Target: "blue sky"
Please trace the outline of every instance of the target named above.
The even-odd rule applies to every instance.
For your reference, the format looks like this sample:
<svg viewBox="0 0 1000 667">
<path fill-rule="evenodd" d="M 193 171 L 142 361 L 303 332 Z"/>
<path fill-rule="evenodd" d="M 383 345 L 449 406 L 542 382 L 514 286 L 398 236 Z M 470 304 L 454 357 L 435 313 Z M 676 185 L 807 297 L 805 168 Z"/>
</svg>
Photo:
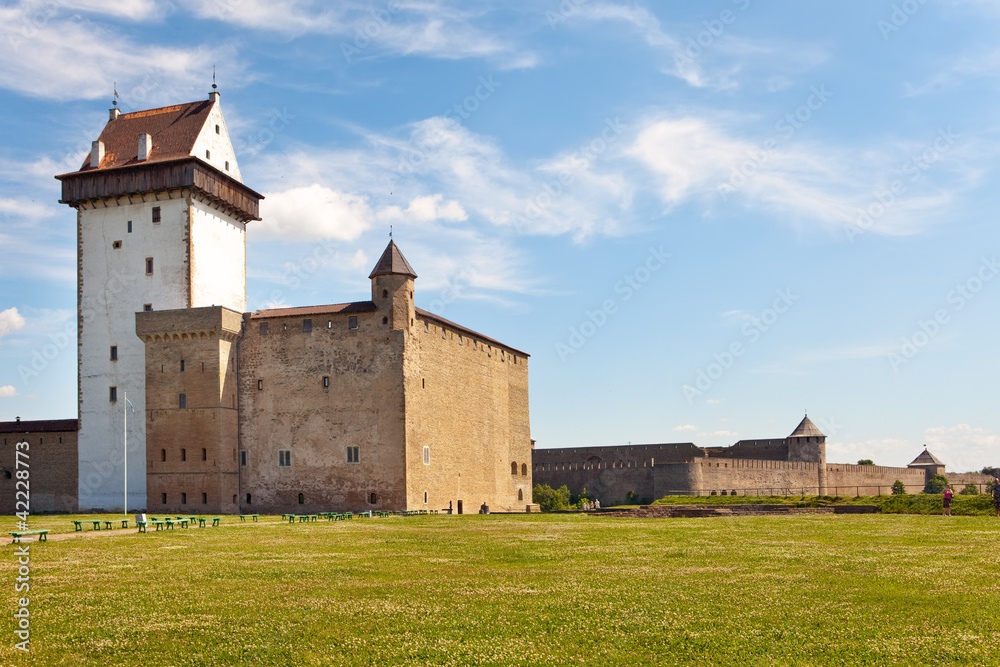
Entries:
<svg viewBox="0 0 1000 667">
<path fill-rule="evenodd" d="M 0 4 L 0 344 L 0 420 L 75 417 L 75 214 L 60 204 L 55 174 L 76 169 L 106 121 L 115 81 L 125 112 L 205 98 L 215 65 L 225 114 L 246 184 L 264 194 L 263 221 L 248 225 L 249 308 L 367 300 L 369 271 L 388 240 L 388 228 L 418 274 L 416 304 L 530 353 L 532 432 L 541 447 L 689 441 L 706 446 L 789 434 L 805 411 L 828 435 L 828 460 L 905 466 L 926 444 L 955 471 L 1000 464 L 1000 420 L 996 406 L 999 316 L 997 110 L 1000 105 L 1000 4 L 993 0 L 624 2 L 579 0 L 484 3 L 429 0 L 392 2 L 59 0 Z"/>
</svg>

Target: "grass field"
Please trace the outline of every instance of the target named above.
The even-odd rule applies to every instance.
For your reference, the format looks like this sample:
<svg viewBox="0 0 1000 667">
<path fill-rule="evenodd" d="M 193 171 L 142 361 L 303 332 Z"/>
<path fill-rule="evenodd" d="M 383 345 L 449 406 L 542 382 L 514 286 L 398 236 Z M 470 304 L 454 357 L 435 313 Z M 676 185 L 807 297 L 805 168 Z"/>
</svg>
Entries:
<svg viewBox="0 0 1000 667">
<path fill-rule="evenodd" d="M 997 518 L 890 515 L 759 517 L 700 519 L 617 519 L 575 515 L 467 516 L 393 518 L 288 525 L 271 519 L 245 525 L 228 516 L 224 527 L 143 534 L 131 530 L 30 544 L 31 665 L 287 665 L 494 664 L 533 665 L 995 665 L 1000 663 L 1000 522 Z M 2 664 L 30 664 L 14 647 L 16 547 L 6 545 L 0 577 L 7 582 L 8 631 L 0 648 Z M 73 530 L 67 517 L 32 517 L 32 528 L 50 522 Z M 2 517 L 5 535 L 14 519 Z"/>
</svg>

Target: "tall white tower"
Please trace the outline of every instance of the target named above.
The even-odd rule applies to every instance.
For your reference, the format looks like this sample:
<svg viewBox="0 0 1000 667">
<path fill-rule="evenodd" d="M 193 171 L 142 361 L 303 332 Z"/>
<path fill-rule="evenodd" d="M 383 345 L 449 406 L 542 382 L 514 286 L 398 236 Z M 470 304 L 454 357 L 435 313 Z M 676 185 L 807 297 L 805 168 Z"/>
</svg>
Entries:
<svg viewBox="0 0 1000 667">
<path fill-rule="evenodd" d="M 80 170 L 55 177 L 62 182 L 62 203 L 77 209 L 78 265 L 79 509 L 122 510 L 124 498 L 124 420 L 125 393 L 137 412 L 128 414 L 128 507 L 138 509 L 146 505 L 146 470 L 145 349 L 135 332 L 135 312 L 146 310 L 165 310 L 217 305 L 243 312 L 246 306 L 245 223 L 258 218 L 260 194 L 244 186 L 219 103 L 220 94 L 213 89 L 208 100 L 125 114 L 112 107 L 109 120 Z M 184 355 L 179 351 L 175 362 L 180 369 Z"/>
</svg>

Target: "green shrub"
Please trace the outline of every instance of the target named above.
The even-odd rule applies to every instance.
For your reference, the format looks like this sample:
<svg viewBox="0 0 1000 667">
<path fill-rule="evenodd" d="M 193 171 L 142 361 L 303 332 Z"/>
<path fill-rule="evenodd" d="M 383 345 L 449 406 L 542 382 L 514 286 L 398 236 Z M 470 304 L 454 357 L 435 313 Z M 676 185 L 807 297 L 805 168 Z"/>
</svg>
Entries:
<svg viewBox="0 0 1000 667">
<path fill-rule="evenodd" d="M 960 491 L 960 495 L 978 495 L 979 493 L 978 489 L 976 485 L 969 483 L 971 484 L 966 484 L 964 488 Z"/>
<path fill-rule="evenodd" d="M 947 479 L 944 475 L 938 474 L 933 477 L 927 482 L 923 491 L 924 494 L 941 494 L 948 483 Z"/>
<path fill-rule="evenodd" d="M 905 486 L 903 482 L 897 479 L 892 486 L 892 495 L 905 495 L 907 494 Z"/>
<path fill-rule="evenodd" d="M 874 465 L 874 461 L 870 459 L 862 459 L 857 462 L 857 465 Z"/>
<path fill-rule="evenodd" d="M 554 490 L 547 484 L 545 485 L 535 485 L 532 495 L 534 503 L 538 504 L 543 511 L 568 510 L 570 505 L 570 492 L 566 485 Z"/>
</svg>

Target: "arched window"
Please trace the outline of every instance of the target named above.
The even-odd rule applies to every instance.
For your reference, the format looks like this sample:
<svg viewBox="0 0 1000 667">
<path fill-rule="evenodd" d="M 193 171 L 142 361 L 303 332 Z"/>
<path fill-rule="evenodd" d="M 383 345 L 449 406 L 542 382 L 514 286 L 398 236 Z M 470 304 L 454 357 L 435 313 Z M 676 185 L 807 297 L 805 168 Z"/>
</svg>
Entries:
<svg viewBox="0 0 1000 667">
<path fill-rule="evenodd" d="M 424 490 L 423 499 L 424 504 L 427 504 L 428 500 L 428 492 Z"/>
<path fill-rule="evenodd" d="M 516 462 L 512 462 L 511 465 L 511 474 L 513 475 L 517 475 L 517 466 Z"/>
<path fill-rule="evenodd" d="M 526 463 L 522 463 L 521 470 L 521 475 L 526 477 L 527 473 L 527 468 Z"/>
<path fill-rule="evenodd" d="M 234 505 L 237 503 L 237 495 L 235 494 L 233 495 L 233 499 L 232 501 Z"/>
<path fill-rule="evenodd" d="M 298 496 L 298 504 L 304 504 L 304 495 L 303 493 L 299 493 Z"/>
<path fill-rule="evenodd" d="M 523 500 L 523 491 L 520 489 L 518 489 L 518 500 L 521 501 Z"/>
<path fill-rule="evenodd" d="M 373 505 L 377 504 L 377 495 L 375 492 L 371 492 L 369 500 L 369 503 Z"/>
<path fill-rule="evenodd" d="M 251 504 L 251 495 L 252 494 L 248 493 L 246 495 L 246 504 Z"/>
<path fill-rule="evenodd" d="M 385 298 L 389 297 L 388 296 L 388 291 L 387 289 L 383 289 L 382 293 L 382 297 Z"/>
<path fill-rule="evenodd" d="M 166 451 L 165 449 L 161 449 L 161 461 L 166 461 Z"/>
</svg>

